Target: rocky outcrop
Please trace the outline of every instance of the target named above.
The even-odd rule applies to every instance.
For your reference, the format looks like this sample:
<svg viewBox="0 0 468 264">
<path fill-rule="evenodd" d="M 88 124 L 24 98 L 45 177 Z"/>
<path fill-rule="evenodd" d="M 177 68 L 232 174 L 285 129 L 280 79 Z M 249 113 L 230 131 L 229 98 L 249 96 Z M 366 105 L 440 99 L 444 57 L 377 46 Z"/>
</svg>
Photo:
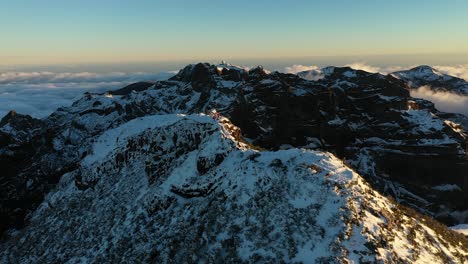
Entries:
<svg viewBox="0 0 468 264">
<path fill-rule="evenodd" d="M 0 172 L 0 234 L 6 229 L 12 227 L 19 228 L 24 225 L 24 216 L 39 203 L 42 202 L 42 197 L 35 196 L 38 193 L 32 193 L 28 191 L 29 178 L 22 178 L 21 173 L 23 169 L 31 166 L 38 147 L 43 144 L 45 139 L 42 134 L 46 135 L 45 125 L 41 120 L 35 119 L 29 116 L 10 111 L 0 122 Z"/>
<path fill-rule="evenodd" d="M 123 88 L 109 92 L 109 94 L 114 95 L 126 95 L 132 92 L 139 92 L 147 89 L 153 85 L 155 84 L 151 82 L 137 82 L 139 83 L 134 83 L 127 86 Z"/>
</svg>

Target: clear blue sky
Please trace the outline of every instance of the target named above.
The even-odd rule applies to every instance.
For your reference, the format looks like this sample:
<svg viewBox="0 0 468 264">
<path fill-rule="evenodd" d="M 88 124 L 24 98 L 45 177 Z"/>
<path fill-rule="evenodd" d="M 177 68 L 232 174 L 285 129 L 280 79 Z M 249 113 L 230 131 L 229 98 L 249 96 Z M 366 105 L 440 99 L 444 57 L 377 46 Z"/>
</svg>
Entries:
<svg viewBox="0 0 468 264">
<path fill-rule="evenodd" d="M 468 54 L 468 0 L 439 1 L 435 0 L 396 0 L 392 1 L 366 0 L 296 1 L 230 0 L 226 1 L 182 0 L 163 1 L 137 0 L 130 1 L 114 0 L 27 0 L 1 0 L 0 5 L 0 64 L 111 62 L 164 61 L 193 59 L 206 60 L 222 58 L 232 59 L 285 58 L 312 56 L 355 56 L 401 54 L 429 54 L 442 56 L 446 54 Z"/>
</svg>

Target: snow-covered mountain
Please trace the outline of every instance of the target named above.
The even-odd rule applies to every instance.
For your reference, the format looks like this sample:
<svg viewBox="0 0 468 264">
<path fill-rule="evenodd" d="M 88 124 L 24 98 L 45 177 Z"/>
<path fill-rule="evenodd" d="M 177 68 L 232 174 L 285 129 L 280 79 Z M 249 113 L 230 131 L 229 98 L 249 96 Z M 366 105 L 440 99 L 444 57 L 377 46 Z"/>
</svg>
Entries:
<svg viewBox="0 0 468 264">
<path fill-rule="evenodd" d="M 468 168 L 466 130 L 448 114 L 437 111 L 431 102 L 410 97 L 407 83 L 394 77 L 347 68 L 331 67 L 318 80 L 307 80 L 291 74 L 271 73 L 260 67 L 250 69 L 229 65 L 200 64 L 187 66 L 171 79 L 154 83 L 139 83 L 103 94 L 86 94 L 71 106 L 60 108 L 47 118 L 39 120 L 11 112 L 0 123 L 0 165 L 3 172 L 0 176 L 0 221 L 3 234 L 0 257 L 5 262 L 75 262 L 86 261 L 97 262 L 114 258 L 139 261 L 212 262 L 269 262 L 280 259 L 286 262 L 338 262 L 355 261 L 462 263 L 467 260 L 467 239 L 434 220 L 430 216 L 449 225 L 467 224 Z"/>
<path fill-rule="evenodd" d="M 10 234 L 2 245 L 1 261 L 5 263 L 26 262 L 111 262 L 118 261 L 195 263 L 232 262 L 273 262 L 277 261 L 310 263 L 327 262 L 373 262 L 377 260 L 388 262 L 464 262 L 468 253 L 468 242 L 427 217 L 423 217 L 377 193 L 363 179 L 330 153 L 296 149 L 273 151 L 255 151 L 239 140 L 237 130 L 227 119 L 200 115 L 181 115 L 167 114 L 148 116 L 134 119 L 107 131 L 97 137 L 88 154 L 78 165 L 77 169 L 63 175 L 56 188 L 48 194 L 40 206 L 31 216 L 26 228 Z"/>
<path fill-rule="evenodd" d="M 415 88 L 416 89 L 422 86 L 426 86 L 430 88 L 435 91 L 439 91 L 450 92 L 464 95 L 468 95 L 468 83 L 466 80 L 442 73 L 435 69 L 431 67 L 426 65 L 422 65 L 411 69 L 402 71 L 394 72 L 392 75 L 405 81 L 409 84 L 411 88 Z"/>
</svg>

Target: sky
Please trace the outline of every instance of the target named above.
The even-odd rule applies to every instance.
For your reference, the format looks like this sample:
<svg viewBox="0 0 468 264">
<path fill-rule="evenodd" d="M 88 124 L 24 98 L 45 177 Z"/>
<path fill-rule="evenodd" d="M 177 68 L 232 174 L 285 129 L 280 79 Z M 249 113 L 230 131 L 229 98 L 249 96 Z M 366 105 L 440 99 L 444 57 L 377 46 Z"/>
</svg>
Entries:
<svg viewBox="0 0 468 264">
<path fill-rule="evenodd" d="M 439 1 L 435 0 L 389 1 L 362 0 L 350 1 L 345 0 L 315 1 L 310 0 L 278 1 L 255 0 L 215 1 L 200 0 L 196 1 L 120 0 L 59 0 L 0 0 L 0 67 L 11 67 L 15 65 L 92 64 L 115 64 L 136 65 L 140 63 L 153 64 L 180 64 L 193 61 L 211 61 L 226 60 L 248 64 L 252 61 L 260 61 L 273 66 L 287 63 L 296 60 L 313 60 L 326 65 L 349 57 L 349 61 L 371 61 L 378 64 L 388 63 L 389 59 L 409 64 L 421 64 L 427 61 L 445 65 L 458 64 L 468 60 L 468 0 Z"/>
<path fill-rule="evenodd" d="M 40 118 L 46 117 L 58 107 L 69 105 L 86 91 L 101 92 L 120 88 L 135 81 L 155 81 L 166 78 L 188 64 L 202 61 L 216 63 L 224 60 L 230 63 L 250 67 L 261 65 L 272 71 L 295 73 L 302 70 L 317 69 L 327 66 L 346 66 L 384 74 L 424 64 L 431 65 L 447 73 L 468 80 L 468 0 L 439 1 L 435 0 L 329 0 L 325 1 L 299 0 L 292 1 L 240 0 L 231 1 L 185 0 L 160 1 L 156 0 L 0 0 L 0 118 L 11 109 Z M 418 95 L 433 101 L 444 111 L 468 114 L 468 97 L 461 97 L 450 94 L 433 94 L 421 88 Z"/>
</svg>

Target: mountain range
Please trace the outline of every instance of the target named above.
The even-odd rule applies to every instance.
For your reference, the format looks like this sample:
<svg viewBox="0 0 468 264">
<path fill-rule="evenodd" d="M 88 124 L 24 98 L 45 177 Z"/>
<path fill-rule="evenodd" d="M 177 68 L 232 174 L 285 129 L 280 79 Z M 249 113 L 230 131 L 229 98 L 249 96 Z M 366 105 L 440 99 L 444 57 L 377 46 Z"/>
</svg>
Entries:
<svg viewBox="0 0 468 264">
<path fill-rule="evenodd" d="M 249 69 L 228 64 L 200 63 L 186 66 L 170 79 L 156 82 L 141 82 L 100 94 L 87 93 L 70 106 L 60 108 L 45 119 L 37 119 L 11 111 L 0 122 L 0 229 L 2 233 L 0 261 L 7 263 L 68 262 L 72 263 L 113 261 L 185 263 L 200 262 L 270 263 L 280 260 L 289 263 L 374 263 L 462 263 L 468 260 L 468 238 L 447 228 L 468 223 L 468 149 L 467 144 L 468 118 L 462 115 L 438 111 L 431 101 L 411 97 L 410 91 L 421 86 L 468 95 L 468 85 L 464 80 L 443 74 L 426 65 L 386 75 L 343 67 L 328 67 L 321 70 L 287 74 L 267 71 L 261 67 Z"/>
</svg>

